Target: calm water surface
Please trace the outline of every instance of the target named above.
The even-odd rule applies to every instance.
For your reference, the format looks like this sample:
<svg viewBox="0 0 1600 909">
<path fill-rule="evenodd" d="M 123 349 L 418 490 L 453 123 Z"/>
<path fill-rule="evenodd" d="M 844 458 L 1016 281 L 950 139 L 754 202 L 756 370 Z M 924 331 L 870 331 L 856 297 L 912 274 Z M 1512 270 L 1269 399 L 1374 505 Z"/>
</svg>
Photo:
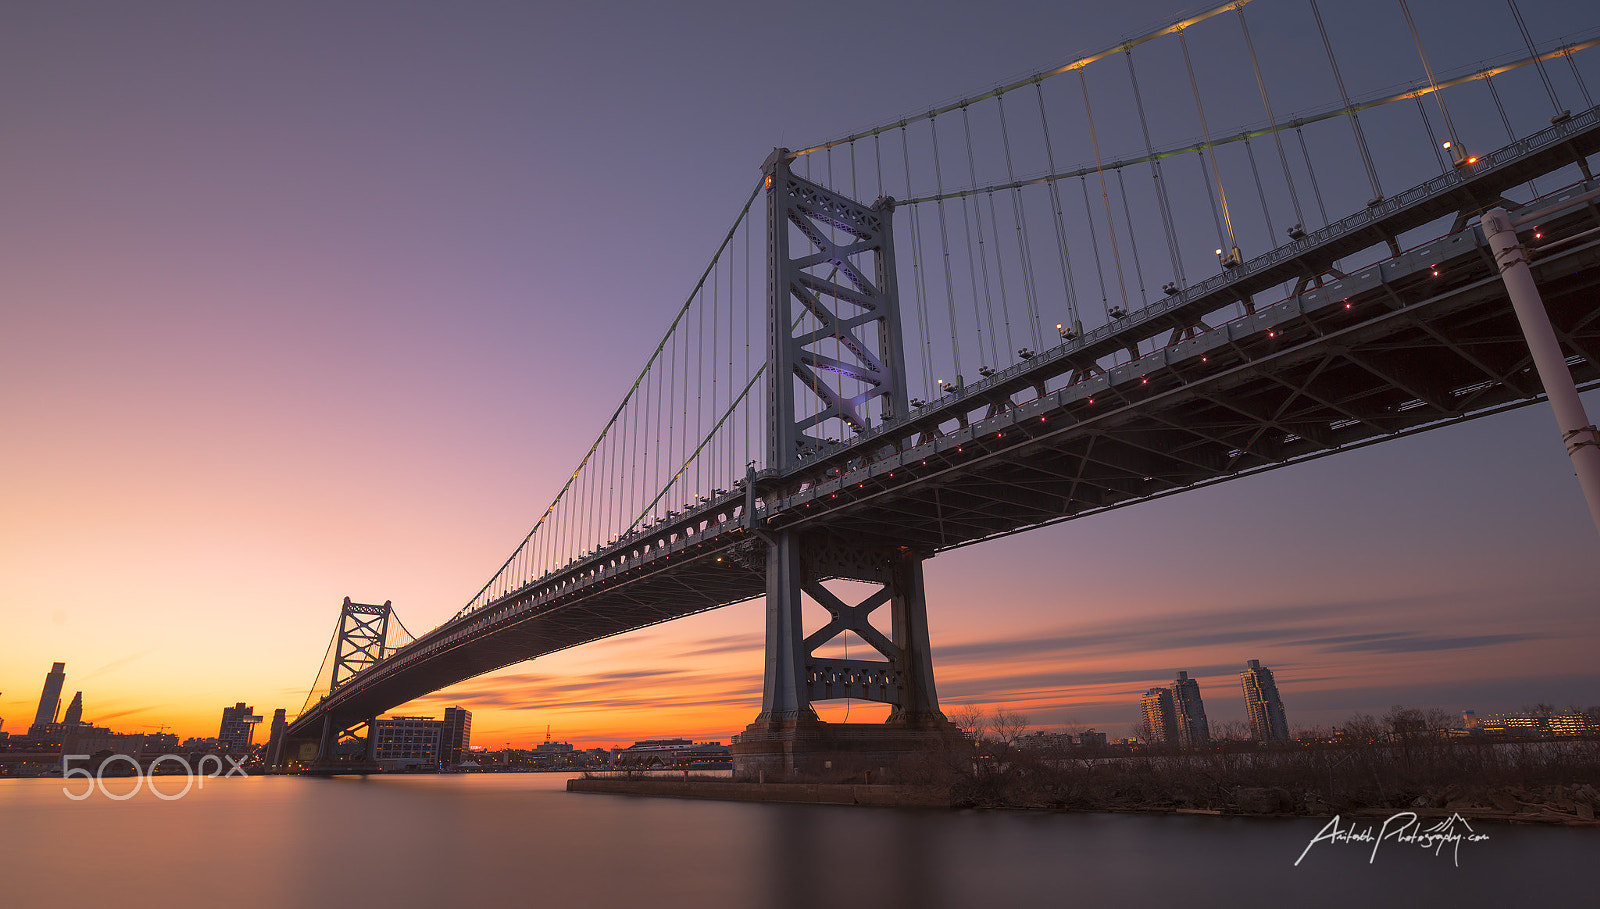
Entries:
<svg viewBox="0 0 1600 909">
<path fill-rule="evenodd" d="M 561 774 L 313 779 L 282 777 L 216 780 L 176 801 L 161 801 L 144 790 L 127 801 L 67 799 L 60 780 L 0 780 L 0 907 L 217 905 L 251 907 L 531 905 L 589 907 L 794 907 L 868 905 L 875 907 L 1146 906 L 1182 899 L 1188 906 L 1594 905 L 1600 830 L 1477 825 L 1490 839 L 1461 847 L 1460 867 L 1415 847 L 1385 845 L 1371 865 L 1364 846 L 1319 844 L 1298 868 L 1292 864 L 1327 819 L 1279 820 L 999 811 L 900 810 L 731 803 L 566 793 Z M 176 779 L 160 779 L 164 793 L 182 788 Z M 132 780 L 106 780 L 119 795 Z"/>
</svg>

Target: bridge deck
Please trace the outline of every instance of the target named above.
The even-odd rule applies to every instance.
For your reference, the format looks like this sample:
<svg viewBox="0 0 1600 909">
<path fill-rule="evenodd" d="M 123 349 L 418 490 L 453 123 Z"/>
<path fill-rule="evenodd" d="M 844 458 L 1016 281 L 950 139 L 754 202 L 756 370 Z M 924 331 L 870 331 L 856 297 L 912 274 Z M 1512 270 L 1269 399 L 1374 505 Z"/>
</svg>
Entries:
<svg viewBox="0 0 1600 909">
<path fill-rule="evenodd" d="M 1011 369 L 802 465 L 793 475 L 760 477 L 755 491 L 767 498 L 748 516 L 742 495 L 729 495 L 642 531 L 545 579 L 435 629 L 389 659 L 361 673 L 290 725 L 291 736 L 314 735 L 326 715 L 341 729 L 455 682 L 560 649 L 761 595 L 765 591 L 763 548 L 748 525 L 752 516 L 770 525 L 918 547 L 930 553 L 1527 404 L 1541 395 L 1525 344 L 1479 230 L 1463 231 L 1107 369 L 1097 365 L 1119 351 L 1137 352 L 1140 341 L 1200 324 L 1205 315 L 1293 278 L 1325 275 L 1333 261 L 1453 212 L 1485 208 L 1511 187 L 1600 149 L 1600 112 L 1593 109 L 1483 159 L 1474 171 L 1447 174 Z M 1577 237 L 1600 220 L 1592 203 L 1542 225 L 1547 250 L 1533 265 L 1580 386 L 1600 385 L 1600 240 Z"/>
</svg>

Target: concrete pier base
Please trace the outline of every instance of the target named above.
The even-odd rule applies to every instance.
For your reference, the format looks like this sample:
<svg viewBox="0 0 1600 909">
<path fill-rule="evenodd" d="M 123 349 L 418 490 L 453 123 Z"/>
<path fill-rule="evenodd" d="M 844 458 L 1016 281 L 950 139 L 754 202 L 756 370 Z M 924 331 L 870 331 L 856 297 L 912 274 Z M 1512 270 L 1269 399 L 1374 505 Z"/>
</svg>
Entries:
<svg viewBox="0 0 1600 909">
<path fill-rule="evenodd" d="M 893 783 L 921 780 L 948 761 L 969 759 L 971 745 L 954 725 L 940 717 L 917 723 L 833 724 L 814 719 L 753 723 L 730 748 L 736 781 L 748 782 L 834 782 Z"/>
</svg>

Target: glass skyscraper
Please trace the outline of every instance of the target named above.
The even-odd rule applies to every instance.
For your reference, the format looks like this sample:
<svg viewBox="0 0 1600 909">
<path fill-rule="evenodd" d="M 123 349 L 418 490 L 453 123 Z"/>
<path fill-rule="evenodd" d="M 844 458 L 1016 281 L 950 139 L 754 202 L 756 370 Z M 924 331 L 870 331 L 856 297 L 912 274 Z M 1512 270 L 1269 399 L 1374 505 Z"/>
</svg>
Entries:
<svg viewBox="0 0 1600 909">
<path fill-rule="evenodd" d="M 1246 669 L 1239 673 L 1251 729 L 1256 740 L 1261 742 L 1286 741 L 1289 736 L 1283 705 L 1271 670 L 1261 666 L 1260 660 L 1249 660 Z"/>
</svg>

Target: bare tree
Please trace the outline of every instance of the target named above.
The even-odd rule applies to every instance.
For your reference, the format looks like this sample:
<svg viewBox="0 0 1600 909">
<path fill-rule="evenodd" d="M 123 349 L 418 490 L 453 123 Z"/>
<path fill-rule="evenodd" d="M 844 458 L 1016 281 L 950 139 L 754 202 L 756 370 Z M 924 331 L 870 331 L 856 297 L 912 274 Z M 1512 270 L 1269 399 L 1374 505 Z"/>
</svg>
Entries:
<svg viewBox="0 0 1600 909">
<path fill-rule="evenodd" d="M 1129 733 L 1131 737 L 1147 744 L 1153 742 L 1153 733 L 1149 726 L 1148 719 L 1141 709 L 1129 727 Z"/>
<path fill-rule="evenodd" d="M 976 742 L 981 740 L 988 726 L 987 719 L 982 709 L 974 705 L 966 705 L 948 714 L 948 719 L 971 741 Z"/>
<path fill-rule="evenodd" d="M 1253 740 L 1253 733 L 1248 724 L 1240 720 L 1228 720 L 1210 724 L 1210 736 L 1212 740 L 1240 742 L 1245 742 Z"/>
<path fill-rule="evenodd" d="M 998 741 L 1007 746 L 1015 746 L 1018 739 L 1029 730 L 1029 719 L 1026 715 L 1001 708 L 995 712 L 992 724 L 992 729 Z"/>
<path fill-rule="evenodd" d="M 1390 731 L 1387 724 L 1367 714 L 1354 714 L 1336 729 L 1336 735 L 1351 744 L 1369 744 L 1387 741 Z"/>
</svg>

